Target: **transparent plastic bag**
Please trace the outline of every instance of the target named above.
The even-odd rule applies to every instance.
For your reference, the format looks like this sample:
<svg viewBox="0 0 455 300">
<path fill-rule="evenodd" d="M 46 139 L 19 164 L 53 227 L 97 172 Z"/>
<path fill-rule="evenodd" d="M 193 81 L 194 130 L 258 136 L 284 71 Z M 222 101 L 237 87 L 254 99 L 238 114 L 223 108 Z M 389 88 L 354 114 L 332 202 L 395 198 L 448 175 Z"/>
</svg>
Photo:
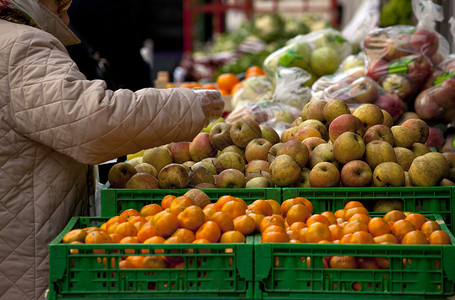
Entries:
<svg viewBox="0 0 455 300">
<path fill-rule="evenodd" d="M 343 59 L 352 53 L 352 47 L 348 41 L 343 37 L 339 31 L 332 28 L 326 28 L 308 34 L 298 35 L 287 41 L 286 45 L 272 53 L 264 60 L 263 67 L 269 79 L 274 83 L 279 67 L 300 67 L 312 75 L 311 79 L 307 81 L 306 85 L 311 86 L 316 79 L 321 76 L 334 73 Z"/>
<path fill-rule="evenodd" d="M 311 78 L 311 74 L 300 68 L 294 67 L 290 68 L 279 68 L 277 73 L 276 84 L 273 96 L 273 101 L 289 105 L 297 108 L 302 109 L 305 104 L 311 99 L 311 92 L 310 87 L 304 86 L 305 82 Z"/>
<path fill-rule="evenodd" d="M 424 120 L 428 122 L 442 120 L 448 122 L 453 122 L 455 119 L 455 78 L 453 77 L 443 81 L 439 84 L 425 90 L 419 93 L 415 100 L 414 105 L 415 112 Z"/>
<path fill-rule="evenodd" d="M 382 85 L 386 81 L 388 86 L 382 86 L 388 91 L 394 93 L 394 90 L 390 88 L 395 85 L 398 78 L 402 85 L 411 85 L 411 91 L 405 97 L 405 99 L 410 99 L 418 93 L 420 88 L 430 75 L 432 68 L 440 63 L 449 54 L 449 43 L 445 38 L 434 30 L 435 22 L 443 19 L 441 7 L 430 0 L 413 0 L 413 7 L 414 13 L 418 21 L 418 26 L 399 25 L 376 29 L 371 31 L 365 38 L 362 45 L 364 51 L 366 55 L 367 76 L 371 77 Z M 395 74 L 392 84 L 386 76 Z"/>
<path fill-rule="evenodd" d="M 232 97 L 231 103 L 234 109 L 239 106 L 252 101 L 271 100 L 273 95 L 273 88 L 272 83 L 268 80 L 266 76 L 257 76 L 246 79 L 243 83 L 242 86 Z"/>
</svg>

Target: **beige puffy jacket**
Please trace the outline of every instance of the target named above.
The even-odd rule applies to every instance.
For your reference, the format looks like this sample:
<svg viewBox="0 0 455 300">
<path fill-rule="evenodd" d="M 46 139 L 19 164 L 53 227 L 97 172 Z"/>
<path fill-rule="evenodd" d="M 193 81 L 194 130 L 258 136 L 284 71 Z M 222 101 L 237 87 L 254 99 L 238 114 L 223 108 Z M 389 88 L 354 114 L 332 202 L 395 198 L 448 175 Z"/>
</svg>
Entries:
<svg viewBox="0 0 455 300">
<path fill-rule="evenodd" d="M 79 41 L 58 18 L 36 0 L 10 0 L 23 8 L 40 26 L 42 30 L 33 27 L 0 20 L 0 250 L 0 299 L 42 299 L 48 284 L 48 243 L 60 232 L 71 216 L 86 214 L 88 195 L 86 181 L 88 166 L 101 163 L 129 153 L 175 141 L 189 141 L 202 129 L 205 117 L 198 96 L 189 89 L 160 90 L 154 89 L 144 89 L 134 92 L 127 90 L 108 91 L 104 82 L 100 80 L 88 81 L 70 58 L 62 43 L 66 45 Z"/>
</svg>

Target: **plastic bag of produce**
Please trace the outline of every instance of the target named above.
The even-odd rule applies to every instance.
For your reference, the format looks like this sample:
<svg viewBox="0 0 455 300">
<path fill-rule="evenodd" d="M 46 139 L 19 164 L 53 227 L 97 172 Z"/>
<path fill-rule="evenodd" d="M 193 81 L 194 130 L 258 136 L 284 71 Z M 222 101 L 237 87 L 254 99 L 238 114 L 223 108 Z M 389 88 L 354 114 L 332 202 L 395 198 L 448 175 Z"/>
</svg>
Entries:
<svg viewBox="0 0 455 300">
<path fill-rule="evenodd" d="M 351 20 L 343 29 L 341 33 L 351 44 L 353 47 L 355 52 L 359 51 L 361 43 L 369 32 L 375 28 L 378 25 L 380 17 L 379 6 L 379 0 L 364 0 L 359 7 Z"/>
<path fill-rule="evenodd" d="M 311 99 L 311 91 L 309 87 L 305 86 L 305 82 L 311 79 L 311 74 L 300 68 L 294 67 L 290 68 L 279 68 L 277 73 L 276 84 L 273 96 L 273 101 L 289 105 L 297 108 L 302 109 L 305 104 Z"/>
<path fill-rule="evenodd" d="M 338 69 L 334 74 L 322 76 L 313 83 L 312 87 L 312 91 L 315 92 L 321 91 L 332 85 L 336 85 L 345 86 L 349 84 L 356 79 L 366 74 L 365 63 L 365 58 L 363 52 L 354 55 L 350 55 L 343 60 L 340 64 Z"/>
<path fill-rule="evenodd" d="M 373 30 L 365 38 L 363 44 L 363 48 L 366 55 L 367 69 L 367 75 L 375 80 L 382 85 L 385 90 L 391 93 L 399 94 L 404 99 L 412 99 L 420 90 L 423 84 L 431 74 L 432 68 L 443 60 L 449 54 L 449 45 L 447 40 L 441 35 L 434 31 L 435 21 L 442 21 L 442 12 L 440 6 L 435 4 L 430 0 L 413 0 L 413 7 L 414 13 L 419 21 L 417 26 L 397 25 Z"/>
<path fill-rule="evenodd" d="M 443 120 L 449 122 L 453 122 L 455 119 L 455 77 L 453 77 L 443 81 L 439 84 L 425 90 L 419 93 L 415 100 L 414 105 L 415 112 L 425 121 L 434 121 Z"/>
<path fill-rule="evenodd" d="M 332 28 L 328 28 L 302 35 L 298 35 L 287 41 L 286 46 L 280 48 L 268 56 L 264 62 L 263 67 L 269 79 L 275 83 L 276 73 L 279 67 L 298 67 L 303 69 L 312 75 L 312 79 L 306 82 L 310 87 L 316 79 L 321 76 L 334 73 L 343 59 L 352 53 L 352 48 L 349 42 L 341 36 L 340 32 Z"/>
<path fill-rule="evenodd" d="M 301 110 L 295 107 L 285 104 L 268 100 L 247 102 L 237 107 L 230 113 L 226 119 L 226 122 L 231 123 L 242 118 L 251 118 L 259 124 L 266 124 L 272 127 L 280 134 L 284 129 L 289 128 L 293 121 L 300 116 Z"/>
<path fill-rule="evenodd" d="M 272 83 L 268 80 L 266 76 L 256 76 L 248 78 L 243 82 L 242 86 L 232 97 L 231 103 L 234 109 L 239 106 L 243 105 L 245 103 L 253 101 L 267 100 L 271 100 L 273 95 L 273 88 Z"/>
</svg>

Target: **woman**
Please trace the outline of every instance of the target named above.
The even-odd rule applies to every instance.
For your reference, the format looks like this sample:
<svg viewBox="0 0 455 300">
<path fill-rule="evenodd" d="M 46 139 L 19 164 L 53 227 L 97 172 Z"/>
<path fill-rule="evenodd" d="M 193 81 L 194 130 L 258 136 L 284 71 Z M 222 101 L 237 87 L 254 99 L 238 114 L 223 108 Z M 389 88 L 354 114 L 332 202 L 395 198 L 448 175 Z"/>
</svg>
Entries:
<svg viewBox="0 0 455 300">
<path fill-rule="evenodd" d="M 86 181 L 89 165 L 97 164 L 130 153 L 175 141 L 191 140 L 210 120 L 221 115 L 224 103 L 219 93 L 213 92 L 196 93 L 188 89 L 159 90 L 150 88 L 133 92 L 129 90 L 108 90 L 102 80 L 88 81 L 70 58 L 64 47 L 78 42 L 77 38 L 68 28 L 69 19 L 66 13 L 70 0 L 0 0 L 0 218 L 0 299 L 42 299 L 48 284 L 48 244 L 63 228 L 72 215 L 85 215 L 87 210 L 88 189 Z"/>
</svg>

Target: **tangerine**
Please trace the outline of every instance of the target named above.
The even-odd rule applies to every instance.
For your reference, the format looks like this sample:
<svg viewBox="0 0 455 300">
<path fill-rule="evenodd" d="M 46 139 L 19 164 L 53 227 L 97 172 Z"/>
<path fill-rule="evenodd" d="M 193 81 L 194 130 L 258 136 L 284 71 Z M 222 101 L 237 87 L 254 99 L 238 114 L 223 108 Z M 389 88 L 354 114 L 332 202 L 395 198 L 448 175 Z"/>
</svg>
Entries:
<svg viewBox="0 0 455 300">
<path fill-rule="evenodd" d="M 441 228 L 439 224 L 435 221 L 431 220 L 428 221 L 421 225 L 421 230 L 427 237 L 428 238 L 431 234 L 432 232 L 437 230 L 441 230 Z"/>
<path fill-rule="evenodd" d="M 451 244 L 451 240 L 449 234 L 442 230 L 435 230 L 435 231 L 431 233 L 428 239 L 430 244 L 433 245 L 449 245 Z"/>
<path fill-rule="evenodd" d="M 152 217 L 151 222 L 153 226 L 154 226 L 156 230 L 158 235 L 165 237 L 169 237 L 179 226 L 179 221 L 176 215 L 167 210 L 163 210 L 163 211 L 156 214 Z"/>
<path fill-rule="evenodd" d="M 383 218 L 379 217 L 373 217 L 368 223 L 368 230 L 374 237 L 389 233 L 391 232 L 391 229 L 389 224 L 385 222 Z"/>
<path fill-rule="evenodd" d="M 428 244 L 427 238 L 425 234 L 421 231 L 419 230 L 416 230 L 406 233 L 401 242 L 401 244 L 416 245 Z"/>
<path fill-rule="evenodd" d="M 172 202 L 177 196 L 173 195 L 167 195 L 165 196 L 164 196 L 161 202 L 161 206 L 163 210 L 171 207 L 170 206 L 170 205 Z"/>
<path fill-rule="evenodd" d="M 322 240 L 326 240 L 331 241 L 331 232 L 327 224 L 325 223 L 320 222 L 316 222 L 312 224 L 311 224 L 306 231 L 304 237 L 306 243 L 316 243 Z"/>
<path fill-rule="evenodd" d="M 163 210 L 163 209 L 160 205 L 156 204 L 148 204 L 141 208 L 140 213 L 141 216 L 143 217 L 155 215 L 157 213 Z"/>
<path fill-rule="evenodd" d="M 254 219 L 251 217 L 247 215 L 242 215 L 233 219 L 234 229 L 235 230 L 241 232 L 244 236 L 251 234 L 255 231 L 256 227 L 256 223 Z"/>
<path fill-rule="evenodd" d="M 221 234 L 221 230 L 217 223 L 213 221 L 207 221 L 201 225 L 196 232 L 195 237 L 197 239 L 199 239 L 204 238 L 208 240 L 212 243 L 216 243 L 219 241 Z"/>
<path fill-rule="evenodd" d="M 409 221 L 407 220 L 401 219 L 399 220 L 398 220 L 394 223 L 393 224 L 391 228 L 392 232 L 397 238 L 399 242 L 401 242 L 405 235 L 409 232 L 416 230 L 414 225 Z"/>
<path fill-rule="evenodd" d="M 223 73 L 218 76 L 216 80 L 217 85 L 220 90 L 224 90 L 230 93 L 230 92 L 235 85 L 240 81 L 235 74 L 231 73 Z"/>
<path fill-rule="evenodd" d="M 139 230 L 137 233 L 137 238 L 139 243 L 143 243 L 148 239 L 157 235 L 157 232 L 155 228 L 150 222 L 146 222 Z"/>
<path fill-rule="evenodd" d="M 272 209 L 272 214 L 280 214 L 281 212 L 281 206 L 279 202 L 275 200 L 271 199 L 266 199 L 265 201 L 271 205 Z"/>
<path fill-rule="evenodd" d="M 421 214 L 419 213 L 409 213 L 405 218 L 405 220 L 407 220 L 411 222 L 414 226 L 416 229 L 420 230 L 422 225 L 426 222 L 427 222 L 427 218 Z"/>
<path fill-rule="evenodd" d="M 374 236 L 374 242 L 377 244 L 398 244 L 398 240 L 394 235 L 390 233 L 385 233 L 387 234 L 377 235 L 379 236 Z"/>
<path fill-rule="evenodd" d="M 310 212 L 307 207 L 303 204 L 295 204 L 288 209 L 286 216 L 286 220 L 288 225 L 292 225 L 295 222 L 308 222 L 308 219 L 312 217 Z M 309 225 L 308 223 L 306 224 Z"/>
<path fill-rule="evenodd" d="M 192 206 L 187 207 L 179 214 L 177 216 L 179 223 L 180 227 L 195 231 L 205 222 L 206 216 L 203 211 L 199 206 L 195 205 L 190 205 Z"/>
<path fill-rule="evenodd" d="M 245 243 L 246 239 L 245 235 L 241 232 L 236 230 L 231 230 L 223 233 L 220 238 L 220 243 Z"/>
<path fill-rule="evenodd" d="M 405 219 L 406 215 L 405 217 L 404 213 L 398 210 L 391 210 L 384 215 L 383 218 L 385 222 L 390 224 L 391 225 L 395 222 L 402 219 Z"/>
<path fill-rule="evenodd" d="M 351 256 L 332 256 L 329 263 L 330 268 L 339 269 L 357 269 L 358 267 L 357 261 L 356 261 L 355 257 Z"/>
<path fill-rule="evenodd" d="M 319 222 L 325 223 L 328 227 L 330 224 L 330 223 L 328 219 L 324 216 L 319 214 L 314 214 L 310 216 L 306 221 L 307 226 L 309 226 L 314 223 Z"/>
</svg>

